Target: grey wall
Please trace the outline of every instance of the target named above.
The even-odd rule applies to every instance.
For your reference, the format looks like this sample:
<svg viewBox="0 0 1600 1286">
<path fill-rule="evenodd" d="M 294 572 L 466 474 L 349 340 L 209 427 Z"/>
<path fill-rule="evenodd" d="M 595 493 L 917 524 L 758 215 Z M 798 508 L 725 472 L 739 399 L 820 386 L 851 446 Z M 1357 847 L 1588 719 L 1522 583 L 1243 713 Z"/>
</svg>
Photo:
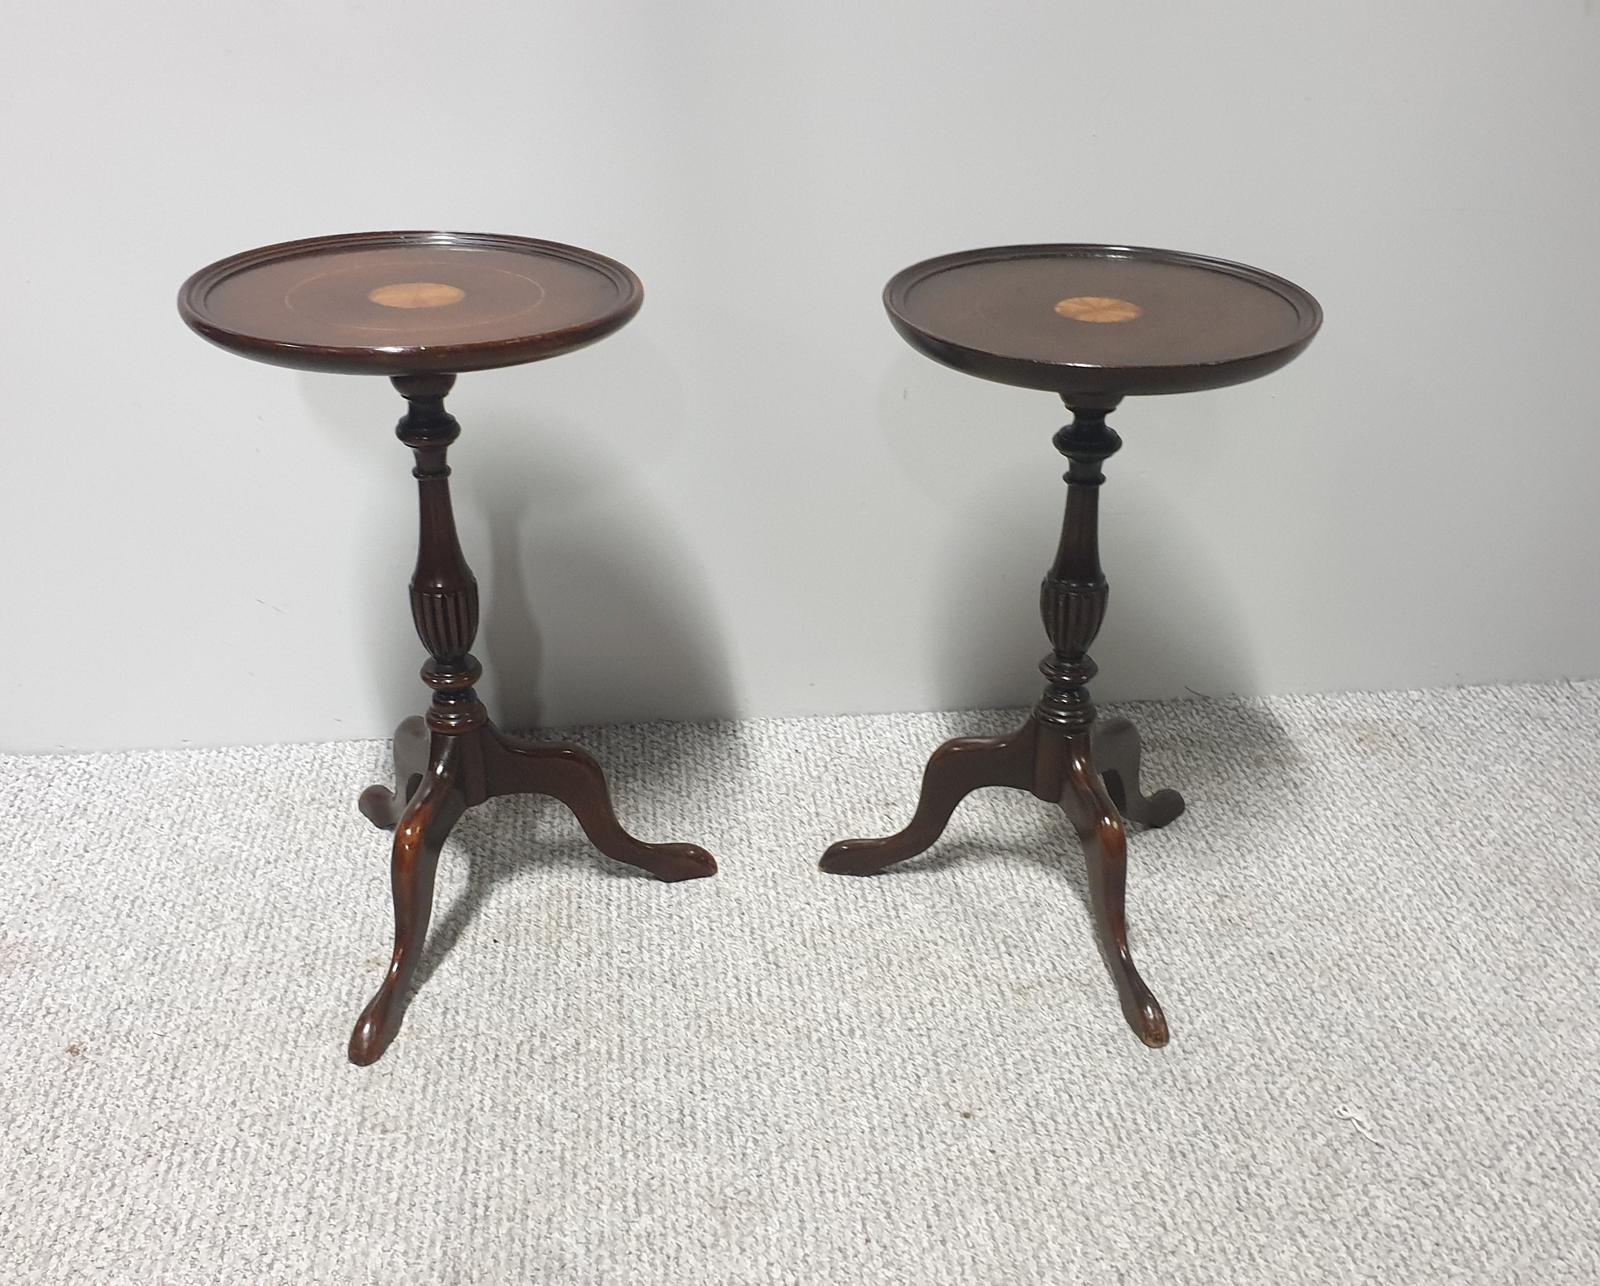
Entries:
<svg viewBox="0 0 1600 1286">
<path fill-rule="evenodd" d="M 7 5 L 11 56 L 4 96 L 5 611 L 0 617 L 4 747 L 29 750 L 379 736 L 422 701 L 404 591 L 415 538 L 408 456 L 389 433 L 401 404 L 383 381 L 272 370 L 208 348 L 179 325 L 172 296 L 189 271 L 235 249 L 303 235 L 381 227 L 481 228 L 573 240 L 624 259 L 647 283 L 644 312 L 615 339 L 557 362 L 464 378 L 452 403 L 466 430 L 454 458 L 465 541 L 484 588 L 487 689 L 510 723 L 950 707 L 1031 700 L 1042 642 L 1034 596 L 1060 521 L 1060 463 L 1048 443 L 1064 412 L 1047 396 L 969 380 L 912 355 L 885 324 L 877 295 L 899 266 L 947 249 L 1020 240 L 1123 240 L 1245 259 L 1301 281 L 1324 301 L 1325 332 L 1298 363 L 1254 386 L 1123 406 L 1104 519 L 1112 609 L 1098 648 L 1104 697 L 1431 685 L 1600 673 L 1600 610 L 1596 604 L 1600 247 L 1596 234 L 1600 27 L 1593 0 L 1312 5 L 1253 0 L 1183 4 L 638 4 L 172 3 Z"/>
</svg>

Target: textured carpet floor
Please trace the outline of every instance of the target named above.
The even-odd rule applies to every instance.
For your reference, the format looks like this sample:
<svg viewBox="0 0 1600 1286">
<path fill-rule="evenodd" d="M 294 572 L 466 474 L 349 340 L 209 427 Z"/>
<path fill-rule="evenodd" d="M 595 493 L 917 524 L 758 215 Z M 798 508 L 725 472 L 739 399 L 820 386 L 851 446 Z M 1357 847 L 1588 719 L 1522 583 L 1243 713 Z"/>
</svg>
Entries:
<svg viewBox="0 0 1600 1286">
<path fill-rule="evenodd" d="M 1146 730 L 1148 784 L 1183 788 L 1191 808 L 1172 828 L 1133 837 L 1130 912 L 1136 957 L 1172 1022 L 1173 1045 L 1146 1051 L 1126 1029 L 1091 939 L 1076 843 L 1047 806 L 1007 790 L 974 795 L 932 853 L 878 880 L 822 876 L 814 861 L 832 838 L 892 831 L 906 819 L 926 752 L 946 734 L 1007 729 L 1015 714 L 925 715 L 580 731 L 610 769 L 624 822 L 644 838 L 701 840 L 722 859 L 718 878 L 668 886 L 598 858 L 554 804 L 508 799 L 469 813 L 446 848 L 424 983 L 388 1056 L 365 1071 L 344 1062 L 347 1030 L 381 974 L 390 935 L 385 840 L 353 811 L 354 794 L 384 770 L 379 743 L 0 760 L 8 821 L 0 841 L 0 1282 L 1095 1283 L 1387 1282 L 1592 1283 L 1600 1279 L 1600 972 L 1600 683 L 1365 696 L 1155 704 L 1126 709 Z"/>
</svg>

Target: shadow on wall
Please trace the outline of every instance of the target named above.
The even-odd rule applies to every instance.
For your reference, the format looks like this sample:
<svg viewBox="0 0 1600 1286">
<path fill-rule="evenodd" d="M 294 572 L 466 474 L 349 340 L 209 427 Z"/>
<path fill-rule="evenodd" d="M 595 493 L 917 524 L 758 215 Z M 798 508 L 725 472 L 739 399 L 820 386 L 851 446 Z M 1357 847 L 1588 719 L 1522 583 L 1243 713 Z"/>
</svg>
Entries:
<svg viewBox="0 0 1600 1286">
<path fill-rule="evenodd" d="M 726 718 L 738 713 L 727 652 L 696 552 L 680 536 L 678 523 L 631 480 L 639 465 L 608 446 L 592 426 L 628 422 L 613 406 L 622 400 L 589 370 L 595 410 L 578 418 L 544 408 L 525 380 L 509 383 L 502 372 L 465 378 L 446 405 L 461 421 L 463 434 L 451 450 L 451 487 L 463 548 L 480 586 L 480 626 L 473 650 L 485 666 L 481 692 L 500 726 L 523 730 L 550 723 Z M 370 676 L 379 700 L 396 721 L 420 709 L 428 694 L 416 674 L 426 655 L 413 630 L 405 587 L 416 555 L 416 500 L 409 452 L 392 437 L 405 405 L 385 381 L 302 377 L 303 396 L 318 427 L 337 435 L 383 473 L 358 518 L 361 567 L 352 580 L 351 612 L 365 624 Z M 669 382 L 651 350 L 643 350 L 647 374 L 629 382 L 650 388 L 656 401 Z M 498 375 L 501 381 L 485 395 L 462 392 Z M 656 450 L 663 439 L 659 407 L 651 429 Z M 558 387 L 549 401 L 557 408 L 570 394 Z"/>
<path fill-rule="evenodd" d="M 1032 706 L 1044 684 L 1037 665 L 1049 649 L 1038 609 L 1039 586 L 1056 548 L 1066 496 L 1065 462 L 1049 438 L 1071 415 L 1053 396 L 969 379 L 939 386 L 939 405 L 904 395 L 921 383 L 902 359 L 887 371 L 879 401 L 879 424 L 894 453 L 949 520 L 934 553 L 936 596 L 910 633 L 924 653 L 929 685 L 949 708 L 988 711 Z M 1283 724 L 1264 706 L 1237 696 L 1257 692 L 1257 657 L 1241 621 L 1227 571 L 1212 555 L 1203 534 L 1185 523 L 1186 508 L 1172 503 L 1158 466 L 1142 472 L 1157 448 L 1129 434 L 1129 447 L 1107 462 L 1100 509 L 1101 559 L 1111 588 L 1106 621 L 1091 650 L 1101 669 L 1091 688 L 1101 712 L 1146 716 L 1169 729 L 1152 744 L 1153 786 L 1171 784 L 1205 793 L 1226 782 L 1290 771 L 1299 759 Z M 1017 715 L 986 718 L 972 735 L 991 735 L 1017 723 Z"/>
<path fill-rule="evenodd" d="M 879 425 L 897 459 L 948 521 L 931 558 L 939 591 L 911 635 L 924 647 L 930 683 L 948 707 L 977 709 L 1032 704 L 1043 681 L 1036 666 L 1049 647 L 1039 616 L 1038 591 L 1058 542 L 1065 498 L 1065 460 L 1052 447 L 1050 437 L 1071 415 L 1052 395 L 960 377 L 938 384 L 939 402 L 905 396 L 906 388 L 926 385 L 902 358 L 887 371 L 879 399 Z M 1204 534 L 1185 527 L 1182 508 L 1166 502 L 1165 484 L 1141 474 L 1151 452 L 1126 450 L 1108 461 L 1100 509 L 1101 557 L 1111 589 L 1106 620 L 1091 651 L 1101 668 L 1092 690 L 1103 700 L 1254 692 L 1257 661 L 1239 621 L 1226 570 L 1208 555 Z"/>
<path fill-rule="evenodd" d="M 676 522 L 628 478 L 628 465 L 574 428 L 550 424 L 536 432 L 495 418 L 482 425 L 498 450 L 478 467 L 458 471 L 458 503 L 488 517 L 488 548 L 484 563 L 485 610 L 480 653 L 486 668 L 485 690 L 506 727 L 527 729 L 549 722 L 727 718 L 736 712 L 736 700 L 716 611 L 693 548 L 679 537 Z"/>
</svg>

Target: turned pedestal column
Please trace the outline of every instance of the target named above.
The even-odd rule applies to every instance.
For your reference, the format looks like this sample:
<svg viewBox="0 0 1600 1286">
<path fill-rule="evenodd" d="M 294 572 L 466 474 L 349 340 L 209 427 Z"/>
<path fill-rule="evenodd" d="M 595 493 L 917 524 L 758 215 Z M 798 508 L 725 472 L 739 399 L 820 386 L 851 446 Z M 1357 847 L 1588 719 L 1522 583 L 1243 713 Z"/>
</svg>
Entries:
<svg viewBox="0 0 1600 1286">
<path fill-rule="evenodd" d="M 1053 650 L 1039 665 L 1048 685 L 1022 728 L 1004 737 L 954 739 L 937 749 L 927 767 L 916 812 L 905 830 L 885 839 L 841 841 L 829 848 L 820 865 L 830 873 L 867 875 L 921 853 L 939 838 L 960 801 L 980 786 L 1004 786 L 1028 790 L 1040 799 L 1059 805 L 1083 844 L 1094 923 L 1127 1020 L 1146 1045 L 1163 1046 L 1169 1037 L 1162 1009 L 1136 970 L 1129 948 L 1125 913 L 1126 853 L 1125 817 L 1150 827 L 1162 827 L 1184 811 L 1182 796 L 1167 788 L 1146 799 L 1139 790 L 1139 734 L 1126 719 L 1099 723 L 1087 685 L 1098 669 L 1088 653 L 1104 619 L 1109 591 L 1098 557 L 1098 497 L 1104 479 L 1100 465 L 1122 445 L 1118 435 L 1106 425 L 1107 407 L 1076 409 L 1074 422 L 1056 435 L 1055 445 L 1069 460 L 1066 509 L 1057 554 L 1040 588 L 1041 615 Z"/>
<path fill-rule="evenodd" d="M 602 769 L 586 751 L 572 743 L 530 743 L 510 738 L 495 728 L 474 689 L 483 668 L 470 652 L 478 624 L 478 586 L 459 545 L 451 503 L 446 452 L 461 430 L 442 404 L 454 375 L 395 376 L 393 383 L 411 405 L 395 432 L 415 454 L 421 530 L 417 564 L 410 585 L 413 621 L 429 657 L 420 674 L 433 696 L 426 717 L 405 720 L 394 735 L 395 787 L 371 786 L 360 797 L 359 808 L 377 827 L 395 829 L 392 864 L 395 940 L 391 962 L 382 984 L 356 1023 L 348 1051 L 353 1063 L 372 1063 L 398 1031 L 403 1002 L 417 968 L 429 920 L 436 865 L 446 835 L 465 809 L 499 795 L 533 793 L 555 797 L 571 809 L 591 842 L 607 857 L 636 866 L 667 882 L 715 874 L 715 862 L 706 850 L 690 844 L 646 844 L 626 832 L 615 817 Z"/>
</svg>

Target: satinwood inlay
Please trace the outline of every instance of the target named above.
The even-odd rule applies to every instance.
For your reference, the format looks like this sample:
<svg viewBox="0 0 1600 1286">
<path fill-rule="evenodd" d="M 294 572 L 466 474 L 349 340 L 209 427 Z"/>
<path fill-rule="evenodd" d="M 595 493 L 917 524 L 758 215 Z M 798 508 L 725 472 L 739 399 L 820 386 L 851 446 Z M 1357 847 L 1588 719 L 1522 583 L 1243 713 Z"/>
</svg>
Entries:
<svg viewBox="0 0 1600 1286">
<path fill-rule="evenodd" d="M 1095 323 L 1119 323 L 1133 320 L 1141 316 L 1142 310 L 1138 305 L 1123 299 L 1100 296 L 1076 296 L 1060 300 L 1053 310 L 1062 317 L 1077 321 Z"/>
<path fill-rule="evenodd" d="M 368 292 L 367 298 L 372 302 L 385 307 L 403 309 L 436 308 L 458 303 L 465 298 L 465 292 L 456 286 L 435 282 L 404 282 L 378 287 Z"/>
</svg>

